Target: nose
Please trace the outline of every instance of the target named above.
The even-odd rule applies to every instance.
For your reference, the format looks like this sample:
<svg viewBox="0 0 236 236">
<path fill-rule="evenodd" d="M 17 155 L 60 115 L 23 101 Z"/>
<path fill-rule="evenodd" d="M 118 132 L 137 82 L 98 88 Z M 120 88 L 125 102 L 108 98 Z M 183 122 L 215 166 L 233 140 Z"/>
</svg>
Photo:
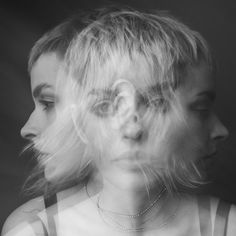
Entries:
<svg viewBox="0 0 236 236">
<path fill-rule="evenodd" d="M 228 130 L 224 125 L 219 119 L 216 115 L 215 117 L 214 126 L 212 134 L 212 139 L 218 141 L 222 141 L 226 139 L 229 135 L 229 131 Z"/>
<path fill-rule="evenodd" d="M 36 116 L 35 112 L 33 112 L 30 116 L 28 120 L 22 128 L 21 131 L 21 135 L 24 139 L 31 140 L 37 136 L 39 135 L 39 129 L 37 125 Z"/>
<path fill-rule="evenodd" d="M 140 125 L 135 121 L 136 119 L 134 116 L 134 122 L 131 122 L 127 124 L 123 127 L 123 137 L 126 139 L 134 140 L 139 141 L 142 139 L 143 135 L 143 130 L 141 126 L 142 125 Z"/>
<path fill-rule="evenodd" d="M 126 102 L 123 106 L 123 110 L 120 117 L 122 121 L 121 123 L 121 127 L 122 133 L 124 138 L 137 141 L 141 141 L 143 139 L 144 135 L 142 124 L 143 123 L 143 119 L 146 108 L 140 100 L 140 98 L 136 93 L 134 97 L 132 97 L 127 103 L 127 100 L 122 102 Z"/>
</svg>

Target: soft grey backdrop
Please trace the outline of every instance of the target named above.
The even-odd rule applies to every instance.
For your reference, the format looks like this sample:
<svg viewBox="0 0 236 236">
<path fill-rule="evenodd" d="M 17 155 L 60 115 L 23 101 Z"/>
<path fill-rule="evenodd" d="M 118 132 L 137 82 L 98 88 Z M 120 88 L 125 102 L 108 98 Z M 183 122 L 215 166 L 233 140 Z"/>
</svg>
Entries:
<svg viewBox="0 0 236 236">
<path fill-rule="evenodd" d="M 1 156 L 0 163 L 0 228 L 8 214 L 26 199 L 20 195 L 20 189 L 24 179 L 33 163 L 29 155 L 18 156 L 22 148 L 26 144 L 21 138 L 19 134 L 20 130 L 33 108 L 32 98 L 31 100 L 29 77 L 27 73 L 27 58 L 30 49 L 38 38 L 47 30 L 51 28 L 73 13 L 79 10 L 93 8 L 106 4 L 109 1 L 95 0 L 72 0 L 58 1 L 54 0 L 22 1 L 10 1 L 0 2 L 0 107 L 0 152 Z M 120 0 L 118 1 L 113 1 L 145 9 L 148 8 L 156 8 L 162 10 L 167 10 L 193 28 L 201 32 L 203 36 L 207 39 L 218 62 L 219 68 L 217 76 L 217 98 L 216 109 L 219 115 L 230 131 L 230 136 L 225 144 L 223 149 L 218 153 L 216 162 L 209 171 L 209 175 L 212 180 L 212 184 L 209 184 L 206 191 L 214 195 L 222 198 L 232 203 L 236 203 L 236 187 L 235 189 L 236 175 L 235 171 L 236 165 L 235 155 L 236 153 L 236 99 L 236 63 L 235 59 L 236 47 L 236 5 L 233 1 L 217 0 Z"/>
</svg>

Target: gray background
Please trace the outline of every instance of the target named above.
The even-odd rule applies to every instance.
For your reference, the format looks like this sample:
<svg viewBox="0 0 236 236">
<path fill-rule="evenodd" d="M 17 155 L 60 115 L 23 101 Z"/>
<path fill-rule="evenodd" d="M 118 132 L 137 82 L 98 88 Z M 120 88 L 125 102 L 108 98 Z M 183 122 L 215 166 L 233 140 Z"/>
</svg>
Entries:
<svg viewBox="0 0 236 236">
<path fill-rule="evenodd" d="M 51 28 L 73 13 L 79 10 L 93 8 L 106 4 L 106 1 L 94 0 L 70 0 L 62 1 L 50 0 L 26 1 L 1 1 L 0 6 L 0 128 L 0 222 L 0 228 L 7 215 L 20 204 L 28 199 L 20 194 L 20 190 L 24 179 L 34 162 L 30 154 L 26 155 L 19 155 L 22 148 L 26 143 L 21 138 L 19 133 L 21 128 L 28 117 L 33 108 L 32 98 L 31 100 L 29 77 L 27 73 L 27 59 L 30 49 L 38 38 L 47 30 Z M 204 191 L 211 194 L 222 198 L 232 203 L 236 203 L 236 187 L 235 189 L 236 175 L 235 171 L 236 163 L 235 157 L 236 151 L 236 108 L 235 104 L 236 90 L 236 61 L 235 57 L 236 49 L 236 5 L 234 1 L 218 0 L 128 0 L 114 1 L 137 7 L 142 9 L 155 8 L 168 11 L 202 34 L 208 41 L 217 60 L 219 66 L 219 70 L 217 76 L 217 94 L 216 109 L 221 119 L 230 131 L 230 136 L 223 147 L 218 153 L 215 164 L 207 171 L 212 182 L 208 185 Z"/>
</svg>

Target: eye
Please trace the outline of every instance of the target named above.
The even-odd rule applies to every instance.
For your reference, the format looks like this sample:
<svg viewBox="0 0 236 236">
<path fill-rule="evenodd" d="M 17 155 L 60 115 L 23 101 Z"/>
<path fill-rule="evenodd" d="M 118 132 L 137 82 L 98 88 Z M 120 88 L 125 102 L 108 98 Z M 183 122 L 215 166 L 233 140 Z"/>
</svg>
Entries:
<svg viewBox="0 0 236 236">
<path fill-rule="evenodd" d="M 193 109 L 199 111 L 208 111 L 212 110 L 213 106 L 213 103 L 209 101 L 199 101 L 193 104 Z"/>
<path fill-rule="evenodd" d="M 157 110 L 158 109 L 160 111 L 166 111 L 167 107 L 167 100 L 165 98 L 158 96 L 154 96 L 156 97 L 152 97 L 147 100 L 147 106 L 149 107 Z"/>
<path fill-rule="evenodd" d="M 39 100 L 39 102 L 42 106 L 44 111 L 48 111 L 52 110 L 55 106 L 55 101 L 53 100 Z"/>
<path fill-rule="evenodd" d="M 203 106 L 201 107 L 196 108 L 196 110 L 201 111 L 205 111 L 206 112 L 211 110 L 211 108 L 206 106 L 206 107 Z"/>
<path fill-rule="evenodd" d="M 201 116 L 206 118 L 207 117 L 211 114 L 212 110 L 212 107 L 208 106 L 201 106 L 199 107 L 198 107 L 195 109 L 195 113 L 196 112 Z"/>
<path fill-rule="evenodd" d="M 158 97 L 154 97 L 156 98 L 152 98 L 149 100 L 149 104 L 152 106 L 158 107 L 162 106 L 165 102 L 164 98 Z"/>
<path fill-rule="evenodd" d="M 96 103 L 92 106 L 92 112 L 98 116 L 104 118 L 102 117 L 106 117 L 112 114 L 113 112 L 113 107 L 111 101 L 107 100 L 102 100 L 104 101 L 100 101 Z"/>
<path fill-rule="evenodd" d="M 199 100 L 192 104 L 191 109 L 192 107 L 192 111 L 200 117 L 204 119 L 208 119 L 208 118 L 211 114 L 213 111 L 213 102 L 207 99 L 208 100 L 203 99 L 205 100 Z"/>
</svg>

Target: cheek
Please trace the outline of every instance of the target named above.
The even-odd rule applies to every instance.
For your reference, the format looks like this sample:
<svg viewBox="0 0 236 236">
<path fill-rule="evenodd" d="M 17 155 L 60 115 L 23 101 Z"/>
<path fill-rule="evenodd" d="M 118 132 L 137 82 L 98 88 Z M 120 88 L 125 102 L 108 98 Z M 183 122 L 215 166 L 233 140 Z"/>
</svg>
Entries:
<svg viewBox="0 0 236 236">
<path fill-rule="evenodd" d="M 86 122 L 86 126 L 85 130 L 87 138 L 89 143 L 95 151 L 99 151 L 100 153 L 104 150 L 106 150 L 109 145 L 110 140 L 111 142 L 112 136 L 111 130 L 109 123 L 109 121 L 105 120 L 101 120 L 93 117 L 89 117 Z"/>
<path fill-rule="evenodd" d="M 207 118 L 198 117 L 198 116 L 193 114 L 191 117 L 190 115 L 188 120 L 186 120 L 186 124 L 188 125 L 188 132 L 190 136 L 198 141 L 201 145 L 205 145 L 208 143 L 210 136 L 210 120 L 207 116 Z"/>
<path fill-rule="evenodd" d="M 208 141 L 208 137 L 206 127 L 201 124 L 201 122 L 196 121 L 192 120 L 190 121 L 186 120 L 186 124 L 183 124 L 178 127 L 175 132 L 175 135 L 173 135 L 173 145 L 175 148 L 175 152 L 182 156 L 191 160 L 195 160 L 202 156 L 204 154 Z"/>
<path fill-rule="evenodd" d="M 44 118 L 45 116 L 44 120 L 44 123 L 45 129 L 52 125 L 56 120 L 57 116 L 57 113 L 55 109 L 51 109 L 51 110 L 46 112 L 45 110 L 44 113 Z"/>
<path fill-rule="evenodd" d="M 167 153 L 166 159 L 167 157 L 167 160 L 171 158 L 180 159 L 178 158 L 189 160 L 195 160 L 203 154 L 207 140 L 207 136 L 204 134 L 206 133 L 203 128 L 202 128 L 196 123 L 184 120 L 186 121 L 184 122 L 172 122 L 167 129 L 167 131 L 163 140 L 164 140 L 162 145 L 165 150 L 162 152 Z"/>
<path fill-rule="evenodd" d="M 37 108 L 35 112 L 34 119 L 32 121 L 33 125 L 37 128 L 40 133 L 44 132 L 54 123 L 55 119 L 55 111 L 54 114 L 50 114 L 40 108 Z"/>
</svg>

